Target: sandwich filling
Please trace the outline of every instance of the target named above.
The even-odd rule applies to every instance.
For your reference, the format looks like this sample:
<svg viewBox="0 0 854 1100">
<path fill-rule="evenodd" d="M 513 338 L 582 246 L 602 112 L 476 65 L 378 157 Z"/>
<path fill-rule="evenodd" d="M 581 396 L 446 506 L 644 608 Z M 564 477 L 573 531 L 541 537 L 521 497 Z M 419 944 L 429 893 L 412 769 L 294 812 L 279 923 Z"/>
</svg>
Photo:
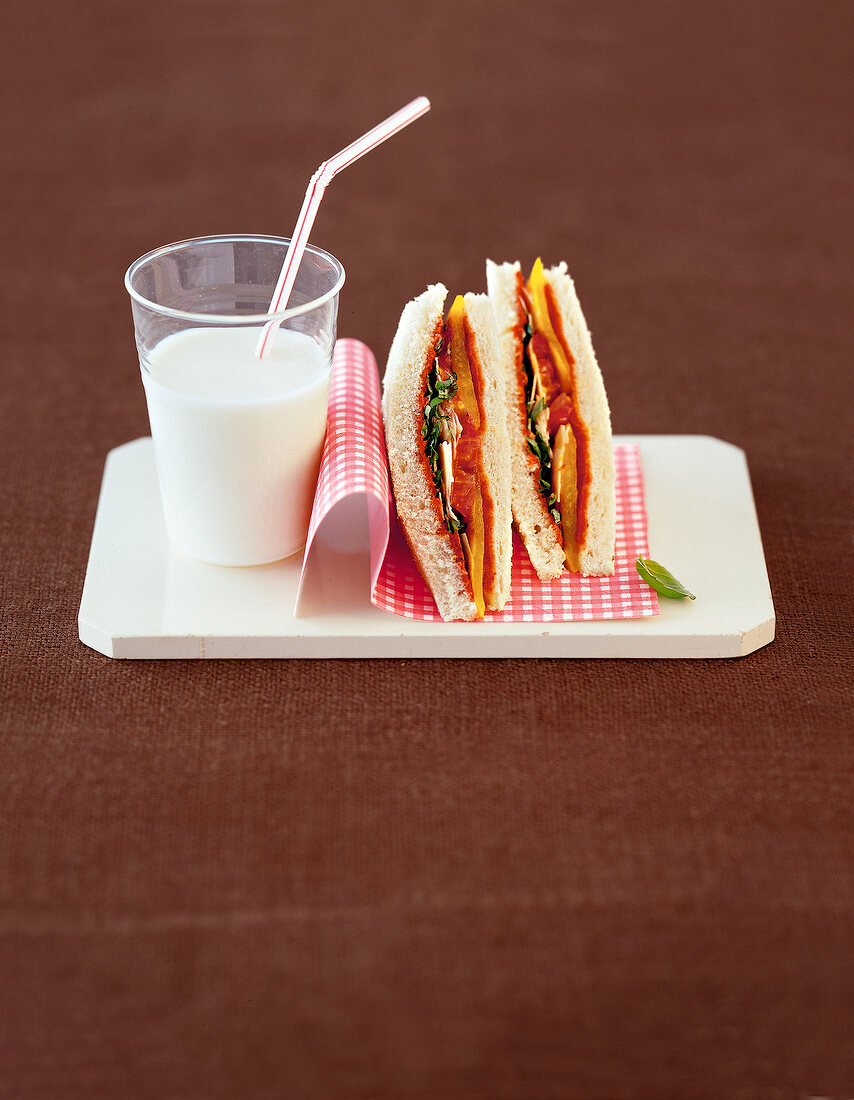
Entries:
<svg viewBox="0 0 854 1100">
<path fill-rule="evenodd" d="M 480 395 L 483 390 L 483 376 L 473 336 L 466 317 L 463 296 L 457 296 L 444 324 L 438 327 L 425 368 L 424 406 L 421 436 L 425 444 L 424 455 L 434 487 L 436 508 L 465 569 L 479 618 L 485 614 L 486 601 L 496 582 L 496 564 L 491 540 L 486 535 L 494 525 L 494 507 L 484 475 L 482 445 L 484 418 Z"/>
<path fill-rule="evenodd" d="M 525 429 L 532 471 L 549 513 L 561 533 L 568 569 L 579 571 L 578 549 L 585 541 L 587 529 L 587 504 L 589 493 L 589 433 L 579 414 L 574 359 L 564 334 L 560 313 L 551 287 L 546 279 L 541 260 L 537 258 L 527 283 L 517 274 L 518 304 L 517 346 L 522 350 L 517 365 L 520 384 L 524 387 L 526 418 Z"/>
</svg>

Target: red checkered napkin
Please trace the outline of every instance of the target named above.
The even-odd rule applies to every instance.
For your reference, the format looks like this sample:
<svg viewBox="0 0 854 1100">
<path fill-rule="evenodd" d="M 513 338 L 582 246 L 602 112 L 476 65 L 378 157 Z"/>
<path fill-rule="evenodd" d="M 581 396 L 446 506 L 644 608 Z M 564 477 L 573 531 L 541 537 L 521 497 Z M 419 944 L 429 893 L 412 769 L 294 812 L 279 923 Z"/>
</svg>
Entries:
<svg viewBox="0 0 854 1100">
<path fill-rule="evenodd" d="M 510 596 L 502 612 L 488 612 L 484 621 L 507 622 L 519 621 L 552 622 L 633 618 L 657 615 L 658 606 L 656 593 L 640 579 L 633 563 L 638 556 L 648 556 L 647 529 L 639 451 L 636 445 L 617 445 L 614 449 L 616 471 L 617 521 L 615 574 L 604 578 L 583 578 L 571 572 L 554 581 L 543 581 L 538 578 L 516 533 L 514 537 Z M 417 570 L 396 523 L 372 600 L 377 605 L 402 616 L 429 621 L 442 621 L 429 590 Z"/>
<path fill-rule="evenodd" d="M 384 558 L 389 538 L 389 518 L 392 500 L 382 420 L 380 386 L 376 362 L 368 347 L 355 339 L 339 339 L 335 346 L 328 404 L 327 430 L 304 554 L 297 607 L 313 540 L 324 520 L 335 505 L 345 498 L 357 494 L 365 494 L 368 504 L 370 540 L 371 584 L 373 590 Z"/>
<path fill-rule="evenodd" d="M 369 349 L 358 341 L 344 339 L 337 342 L 330 389 L 329 424 L 304 560 L 303 573 L 315 533 L 332 507 L 350 493 L 364 493 L 374 505 L 370 510 L 372 602 L 380 608 L 405 617 L 427 621 L 442 621 L 434 601 L 417 569 L 396 521 L 391 523 L 392 501 L 380 407 L 380 390 L 376 363 Z M 616 469 L 617 523 L 615 574 L 606 578 L 583 578 L 569 572 L 556 581 L 545 582 L 538 579 L 515 533 L 510 597 L 503 611 L 487 614 L 484 622 L 605 620 L 651 616 L 658 613 L 657 594 L 639 578 L 633 563 L 638 556 L 648 556 L 647 525 L 639 450 L 635 445 L 615 445 L 614 452 Z"/>
</svg>

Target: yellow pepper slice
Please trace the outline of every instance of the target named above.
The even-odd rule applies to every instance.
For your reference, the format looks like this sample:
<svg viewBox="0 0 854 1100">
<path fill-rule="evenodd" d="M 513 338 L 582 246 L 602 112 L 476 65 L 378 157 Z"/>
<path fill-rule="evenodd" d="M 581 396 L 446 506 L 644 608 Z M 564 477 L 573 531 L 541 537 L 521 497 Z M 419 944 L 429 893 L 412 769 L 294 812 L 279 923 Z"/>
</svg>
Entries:
<svg viewBox="0 0 854 1100">
<path fill-rule="evenodd" d="M 528 280 L 527 288 L 532 310 L 535 330 L 543 334 L 548 341 L 561 386 L 565 393 L 573 394 L 573 372 L 562 345 L 554 331 L 549 313 L 544 271 L 541 259 L 537 258 Z"/>
<path fill-rule="evenodd" d="M 480 413 L 475 391 L 466 347 L 465 332 L 465 308 L 463 296 L 459 294 L 455 299 L 448 314 L 447 320 L 451 330 L 451 359 L 452 367 L 457 377 L 457 396 L 462 403 L 475 428 L 480 430 Z"/>
<path fill-rule="evenodd" d="M 472 588 L 474 601 L 476 605 L 479 618 L 485 616 L 485 604 L 483 584 L 485 539 L 483 503 L 480 486 L 478 486 L 474 495 L 472 513 L 465 533 L 461 538 Z"/>
<path fill-rule="evenodd" d="M 554 443 L 552 468 L 553 474 L 553 489 L 558 500 L 567 566 L 571 572 L 578 572 L 580 567 L 576 537 L 577 484 L 576 451 L 576 442 L 571 426 L 566 423 L 558 428 Z"/>
</svg>

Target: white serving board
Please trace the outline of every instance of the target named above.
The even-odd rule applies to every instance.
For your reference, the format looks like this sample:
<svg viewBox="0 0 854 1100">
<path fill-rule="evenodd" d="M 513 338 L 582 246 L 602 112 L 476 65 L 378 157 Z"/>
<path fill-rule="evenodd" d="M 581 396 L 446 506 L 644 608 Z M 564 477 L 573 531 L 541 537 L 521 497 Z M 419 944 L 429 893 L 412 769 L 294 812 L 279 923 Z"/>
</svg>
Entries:
<svg viewBox="0 0 854 1100">
<path fill-rule="evenodd" d="M 299 619 L 293 613 L 303 555 L 268 566 L 235 569 L 202 564 L 173 549 L 165 532 L 150 437 L 139 439 L 110 451 L 106 463 L 79 615 L 79 637 L 86 645 L 112 658 L 301 658 L 524 657 L 697 658 L 742 656 L 774 640 L 775 617 L 745 455 L 735 446 L 707 436 L 620 436 L 616 442 L 638 443 L 644 470 L 650 553 L 697 595 L 695 601 L 661 599 L 658 617 L 564 623 L 429 623 L 406 619 L 375 608 L 370 602 L 367 519 L 365 498 L 346 499 L 329 515 L 312 546 Z"/>
</svg>

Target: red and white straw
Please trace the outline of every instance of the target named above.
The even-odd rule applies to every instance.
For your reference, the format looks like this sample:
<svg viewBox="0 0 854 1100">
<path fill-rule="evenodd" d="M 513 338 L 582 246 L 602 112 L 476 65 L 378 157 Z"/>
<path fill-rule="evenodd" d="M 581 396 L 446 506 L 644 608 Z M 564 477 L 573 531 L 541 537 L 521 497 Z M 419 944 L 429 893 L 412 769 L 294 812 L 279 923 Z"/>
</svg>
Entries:
<svg viewBox="0 0 854 1100">
<path fill-rule="evenodd" d="M 286 308 L 309 236 L 325 189 L 335 175 L 418 118 L 430 109 L 429 99 L 419 96 L 370 130 L 331 158 L 321 164 L 310 180 L 292 236 L 289 249 L 268 308 L 268 313 L 275 313 Z M 269 352 L 274 334 L 280 322 L 274 319 L 264 326 L 255 353 L 260 358 Z"/>
</svg>

